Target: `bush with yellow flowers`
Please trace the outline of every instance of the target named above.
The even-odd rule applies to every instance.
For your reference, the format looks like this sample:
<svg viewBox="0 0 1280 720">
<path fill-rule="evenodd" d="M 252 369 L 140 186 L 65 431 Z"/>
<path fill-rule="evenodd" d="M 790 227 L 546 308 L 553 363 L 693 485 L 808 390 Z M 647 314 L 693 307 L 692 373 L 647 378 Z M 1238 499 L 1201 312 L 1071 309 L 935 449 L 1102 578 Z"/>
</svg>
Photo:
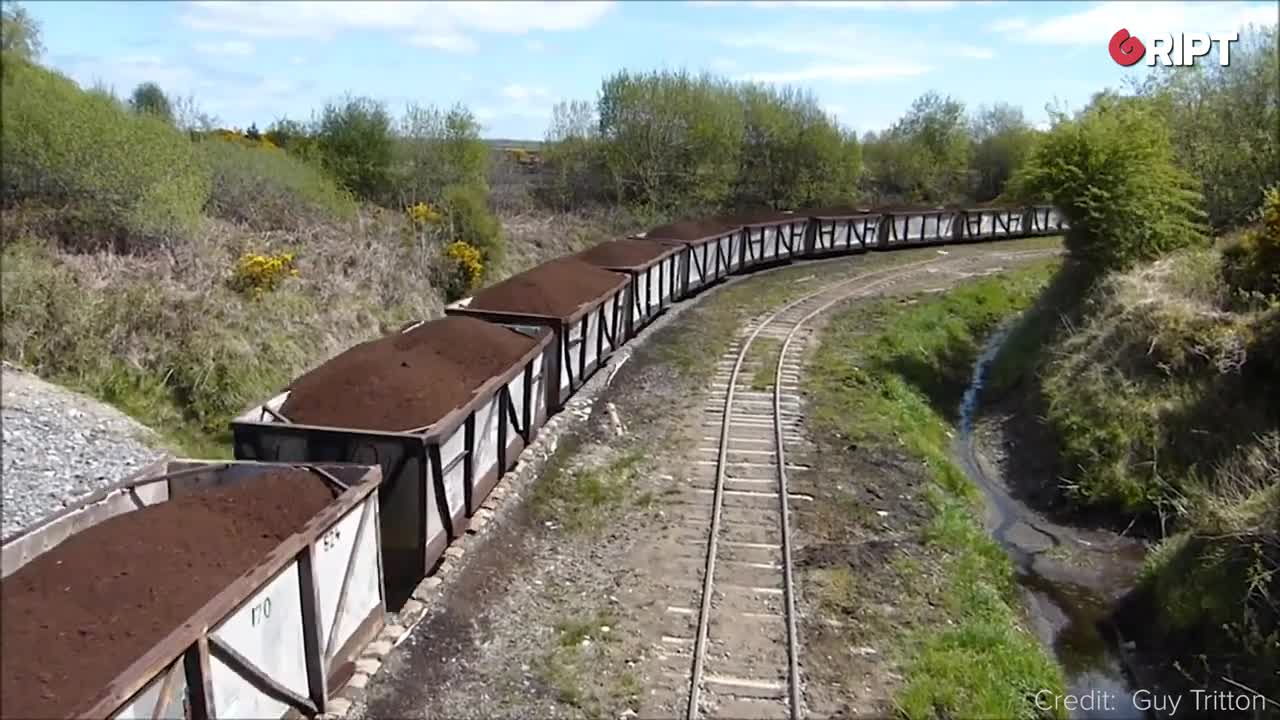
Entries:
<svg viewBox="0 0 1280 720">
<path fill-rule="evenodd" d="M 415 229 L 421 229 L 431 225 L 435 225 L 441 222 L 443 218 L 442 214 L 435 208 L 428 203 L 420 201 L 406 209 L 411 223 Z"/>
<path fill-rule="evenodd" d="M 484 265 L 480 251 L 465 241 L 455 241 L 448 245 L 445 252 L 448 267 L 445 291 L 449 302 L 463 297 L 478 285 L 484 274 Z"/>
<path fill-rule="evenodd" d="M 255 300 L 261 299 L 265 294 L 275 290 L 288 278 L 298 276 L 299 272 L 295 265 L 295 256 L 292 252 L 276 254 L 244 253 L 238 260 L 233 270 L 230 284 L 233 289 Z"/>
</svg>

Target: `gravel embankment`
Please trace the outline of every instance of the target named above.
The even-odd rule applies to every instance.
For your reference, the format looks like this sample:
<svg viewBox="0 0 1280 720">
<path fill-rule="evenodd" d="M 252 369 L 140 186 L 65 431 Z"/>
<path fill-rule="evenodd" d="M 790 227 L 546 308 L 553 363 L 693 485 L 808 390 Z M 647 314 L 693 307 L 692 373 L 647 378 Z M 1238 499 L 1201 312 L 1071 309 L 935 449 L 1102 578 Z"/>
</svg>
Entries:
<svg viewBox="0 0 1280 720">
<path fill-rule="evenodd" d="M 0 417 L 3 431 L 2 474 L 3 499 L 1 537 L 6 538 L 81 497 L 128 476 L 165 455 L 155 434 L 119 411 L 93 399 L 52 384 L 6 363 L 0 383 L 3 389 Z"/>
</svg>

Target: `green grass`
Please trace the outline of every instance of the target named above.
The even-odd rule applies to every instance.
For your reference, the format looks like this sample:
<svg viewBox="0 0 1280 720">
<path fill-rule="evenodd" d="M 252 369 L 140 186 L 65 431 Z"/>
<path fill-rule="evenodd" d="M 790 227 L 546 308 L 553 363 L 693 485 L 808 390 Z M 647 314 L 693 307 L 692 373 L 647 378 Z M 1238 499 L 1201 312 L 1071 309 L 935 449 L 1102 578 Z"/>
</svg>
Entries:
<svg viewBox="0 0 1280 720">
<path fill-rule="evenodd" d="M 558 701 L 575 709 L 584 717 L 593 720 L 598 718 L 615 717 L 624 709 L 636 710 L 642 688 L 638 677 L 632 671 L 615 668 L 619 660 L 617 619 L 607 611 L 598 611 L 589 615 L 566 617 L 555 624 L 554 644 L 538 662 L 538 675 L 555 693 Z"/>
<path fill-rule="evenodd" d="M 1010 561 L 981 528 L 977 489 L 950 459 L 950 423 L 985 336 L 1002 320 L 1029 306 L 1058 264 L 1047 263 L 966 284 L 946 294 L 906 303 L 886 300 L 837 315 L 825 329 L 806 381 L 812 399 L 811 418 L 820 433 L 834 433 L 863 445 L 903 448 L 925 465 L 930 483 L 925 492 L 932 514 L 924 539 L 941 556 L 942 604 L 936 610 L 936 622 L 913 632 L 905 647 L 905 683 L 895 700 L 901 713 L 908 718 L 959 717 L 1033 718 L 1042 715 L 1033 704 L 1034 693 L 1043 688 L 1062 689 L 1061 673 L 1034 636 L 1022 627 L 1019 601 Z M 857 579 L 834 577 L 821 601 L 836 610 L 847 610 Z M 893 566 L 907 583 L 922 569 L 911 563 Z"/>
<path fill-rule="evenodd" d="M 532 499 L 533 507 L 539 517 L 559 524 L 569 533 L 588 534 L 600 531 L 614 514 L 630 504 L 645 506 L 652 502 L 651 496 L 633 497 L 633 481 L 643 457 L 638 450 L 626 453 L 606 464 L 583 467 L 569 467 L 569 463 L 577 448 L 577 443 L 570 441 L 560 445 L 535 486 Z"/>
<path fill-rule="evenodd" d="M 759 337 L 753 341 L 746 358 L 747 363 L 754 365 L 755 369 L 751 377 L 751 388 L 756 391 L 765 391 L 772 387 L 776 378 L 777 369 L 780 359 L 781 341 L 771 338 Z"/>
</svg>

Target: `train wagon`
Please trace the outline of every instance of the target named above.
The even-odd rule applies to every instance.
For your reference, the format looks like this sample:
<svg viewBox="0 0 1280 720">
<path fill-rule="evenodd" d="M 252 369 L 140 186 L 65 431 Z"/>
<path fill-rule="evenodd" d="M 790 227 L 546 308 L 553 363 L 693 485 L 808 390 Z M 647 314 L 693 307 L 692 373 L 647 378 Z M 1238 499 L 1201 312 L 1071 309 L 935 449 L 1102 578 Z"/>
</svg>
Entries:
<svg viewBox="0 0 1280 720">
<path fill-rule="evenodd" d="M 879 230 L 877 248 L 886 249 L 909 246 L 916 246 L 952 242 L 956 240 L 959 226 L 960 212 L 956 210 L 937 207 L 897 207 L 883 210 Z"/>
<path fill-rule="evenodd" d="M 546 404 L 549 412 L 559 411 L 572 395 L 626 339 L 625 321 L 627 314 L 630 279 L 626 274 L 606 270 L 572 256 L 546 262 L 446 307 L 446 315 L 470 317 L 515 328 L 541 327 L 551 330 L 551 351 L 548 355 L 547 377 L 554 379 L 546 384 Z"/>
<path fill-rule="evenodd" d="M 742 259 L 737 272 L 749 272 L 759 268 L 786 262 L 803 253 L 806 229 L 809 223 L 809 216 L 788 211 L 757 211 L 725 218 L 726 222 L 740 224 L 742 237 L 741 244 Z"/>
<path fill-rule="evenodd" d="M 807 257 L 819 257 L 863 252 L 876 243 L 881 215 L 866 208 L 834 207 L 830 208 L 815 208 L 802 211 L 810 220 L 807 228 L 803 255 Z"/>
<path fill-rule="evenodd" d="M 381 466 L 384 479 L 381 494 L 381 544 L 389 586 L 397 593 L 411 587 L 437 564 L 450 541 L 465 532 L 467 521 L 546 420 L 549 412 L 545 401 L 547 378 L 554 377 L 551 332 L 535 327 L 513 329 L 466 317 L 450 317 L 408 325 L 399 332 L 354 347 L 295 380 L 286 390 L 232 421 L 235 456 L 241 460 L 351 462 Z"/>
<path fill-rule="evenodd" d="M 974 207 L 965 209 L 961 213 L 961 239 L 965 241 L 976 241 L 1025 237 L 1024 225 L 1026 218 L 1025 208 L 999 207 Z"/>
<path fill-rule="evenodd" d="M 576 255 L 582 260 L 607 270 L 626 273 L 630 278 L 629 300 L 625 323 L 626 337 L 630 340 L 671 304 L 679 299 L 679 273 L 685 248 L 633 237 L 603 242 Z"/>
<path fill-rule="evenodd" d="M 3 544 L 3 663 L 2 716 L 56 718 L 274 718 L 325 713 L 330 692 L 347 682 L 359 652 L 383 628 L 385 599 L 377 549 L 379 468 L 348 465 L 284 465 L 176 460 L 161 463 L 77 503 Z"/>
<path fill-rule="evenodd" d="M 1068 224 L 1065 218 L 1057 208 L 1049 205 L 1035 205 L 1026 210 L 1027 218 L 1024 222 L 1029 230 L 1028 234 L 1041 236 L 1059 234 L 1068 229 Z"/>
<path fill-rule="evenodd" d="M 740 267 L 742 260 L 741 225 L 726 222 L 718 218 L 687 220 L 656 227 L 636 237 L 672 244 L 684 249 L 681 263 L 680 298 L 688 297 L 722 280 Z"/>
</svg>

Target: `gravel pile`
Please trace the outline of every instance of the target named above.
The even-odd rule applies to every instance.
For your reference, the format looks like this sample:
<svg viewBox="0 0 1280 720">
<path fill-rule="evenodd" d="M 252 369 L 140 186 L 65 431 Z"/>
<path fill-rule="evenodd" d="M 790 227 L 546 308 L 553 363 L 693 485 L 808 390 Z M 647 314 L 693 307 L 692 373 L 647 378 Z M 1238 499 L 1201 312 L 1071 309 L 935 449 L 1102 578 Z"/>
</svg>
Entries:
<svg viewBox="0 0 1280 720">
<path fill-rule="evenodd" d="M 3 430 L 3 465 L 0 480 L 3 490 L 0 537 L 6 538 L 81 497 L 123 479 L 165 456 L 154 433 L 120 412 L 97 401 L 49 383 L 5 363 L 0 381 L 3 391 L 0 406 L 0 426 Z"/>
</svg>

